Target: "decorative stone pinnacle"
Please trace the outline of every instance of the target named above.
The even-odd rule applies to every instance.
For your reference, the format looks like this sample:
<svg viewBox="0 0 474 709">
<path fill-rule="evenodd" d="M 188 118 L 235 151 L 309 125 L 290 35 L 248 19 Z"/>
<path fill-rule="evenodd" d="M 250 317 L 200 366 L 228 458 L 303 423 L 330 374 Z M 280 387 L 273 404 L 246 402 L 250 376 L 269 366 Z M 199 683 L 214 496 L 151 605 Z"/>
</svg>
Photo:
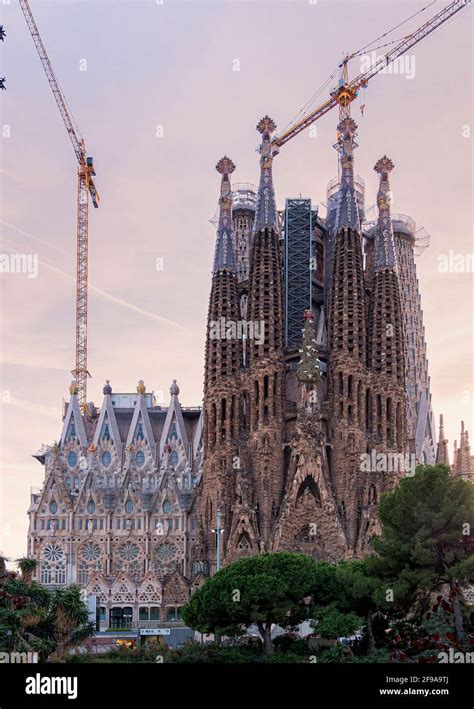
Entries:
<svg viewBox="0 0 474 709">
<path fill-rule="evenodd" d="M 78 393 L 78 385 L 76 381 L 74 380 L 70 383 L 69 392 L 72 395 L 77 395 Z"/>
<path fill-rule="evenodd" d="M 374 167 L 374 171 L 380 174 L 389 173 L 394 169 L 394 164 L 391 159 L 385 155 L 378 160 Z"/>
<path fill-rule="evenodd" d="M 266 133 L 270 135 L 274 132 L 277 126 L 273 119 L 266 114 L 259 122 L 256 127 L 257 131 L 261 133 L 262 135 Z"/>
<path fill-rule="evenodd" d="M 304 313 L 304 319 L 308 321 L 313 321 L 314 317 L 314 316 L 311 310 L 305 310 Z"/>
<path fill-rule="evenodd" d="M 180 389 L 178 385 L 177 386 L 177 381 L 178 380 L 174 379 L 171 386 L 170 387 L 170 394 L 173 395 L 179 395 L 180 391 Z"/>
<path fill-rule="evenodd" d="M 104 387 L 103 388 L 103 393 L 104 395 L 108 395 L 112 394 L 112 388 L 110 385 L 110 380 L 106 380 L 106 383 Z"/>
<path fill-rule="evenodd" d="M 352 117 L 345 118 L 338 124 L 337 129 L 342 134 L 348 133 L 355 134 L 357 127 L 358 127 L 356 123 Z"/>
<path fill-rule="evenodd" d="M 216 169 L 219 174 L 224 175 L 229 175 L 233 173 L 236 167 L 234 163 L 231 159 L 226 156 L 220 159 L 216 165 Z"/>
<path fill-rule="evenodd" d="M 138 394 L 145 394 L 146 390 L 146 388 L 143 380 L 139 380 L 136 390 Z"/>
</svg>

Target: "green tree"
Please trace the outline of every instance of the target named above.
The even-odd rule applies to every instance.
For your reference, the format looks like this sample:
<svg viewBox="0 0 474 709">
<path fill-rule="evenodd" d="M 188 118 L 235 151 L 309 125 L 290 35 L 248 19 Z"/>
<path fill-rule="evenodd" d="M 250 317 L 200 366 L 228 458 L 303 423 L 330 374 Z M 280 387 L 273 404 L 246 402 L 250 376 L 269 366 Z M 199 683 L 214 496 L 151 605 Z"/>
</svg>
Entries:
<svg viewBox="0 0 474 709">
<path fill-rule="evenodd" d="M 339 638 L 352 635 L 354 631 L 361 627 L 364 620 L 353 611 L 341 611 L 336 604 L 330 605 L 315 609 L 314 616 L 317 622 L 312 625 L 319 636 L 325 639 L 330 639 L 335 640 Z"/>
<path fill-rule="evenodd" d="M 0 588 L 0 651 L 13 652 L 37 652 L 42 662 L 49 657 L 56 660 L 63 659 L 69 649 L 94 633 L 94 627 L 89 623 L 87 609 L 81 598 L 79 586 L 72 586 L 61 589 L 50 590 L 33 581 L 29 583 L 9 571 L 9 578 Z"/>
<path fill-rule="evenodd" d="M 414 476 L 404 478 L 393 492 L 383 497 L 379 509 L 379 515 L 382 525 L 382 536 L 372 541 L 377 556 L 369 562 L 373 572 L 390 581 L 394 591 L 394 601 L 411 608 L 415 598 L 421 597 L 425 606 L 430 603 L 431 594 L 445 585 L 449 586 L 457 639 L 462 642 L 464 633 L 460 591 L 463 586 L 474 581 L 474 558 L 472 554 L 472 531 L 474 524 L 474 486 L 469 482 L 451 477 L 448 466 L 442 465 L 429 466 L 418 466 Z"/>
<path fill-rule="evenodd" d="M 279 552 L 243 558 L 225 567 L 198 589 L 183 610 L 183 618 L 190 627 L 205 633 L 233 634 L 242 633 L 247 626 L 256 624 L 263 640 L 266 654 L 271 654 L 274 650 L 271 635 L 272 624 L 278 624 L 284 627 L 292 627 L 311 616 L 312 594 L 318 582 L 318 562 L 301 553 Z"/>
<path fill-rule="evenodd" d="M 34 559 L 26 557 L 22 557 L 16 560 L 19 568 L 21 572 L 21 576 L 25 583 L 30 584 L 32 580 L 33 573 L 38 566 L 38 562 Z"/>
</svg>

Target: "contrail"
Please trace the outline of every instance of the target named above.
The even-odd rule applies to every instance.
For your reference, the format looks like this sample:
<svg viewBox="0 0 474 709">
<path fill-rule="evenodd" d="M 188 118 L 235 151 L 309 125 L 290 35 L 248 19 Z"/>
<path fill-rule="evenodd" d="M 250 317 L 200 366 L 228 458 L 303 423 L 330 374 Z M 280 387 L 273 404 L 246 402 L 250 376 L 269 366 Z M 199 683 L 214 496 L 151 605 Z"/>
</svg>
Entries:
<svg viewBox="0 0 474 709">
<path fill-rule="evenodd" d="M 146 310 L 134 305 L 103 290 L 89 283 L 89 289 L 103 299 L 142 315 L 162 324 L 169 325 L 185 332 L 186 328 L 172 320 Z M 49 270 L 75 283 L 77 279 L 70 274 L 44 261 L 39 260 L 39 264 Z M 39 242 L 47 244 L 40 239 L 12 227 L 24 235 L 32 238 Z M 5 239 L 7 242 L 12 243 L 10 239 Z M 5 226 L 11 226 L 2 222 Z"/>
<path fill-rule="evenodd" d="M 22 230 L 15 226 L 2 220 L 0 220 L 1 225 L 13 230 L 20 234 L 40 243 L 64 255 L 68 255 L 66 251 L 59 248 L 38 237 L 31 234 Z"/>
<path fill-rule="evenodd" d="M 105 291 L 89 283 L 89 289 L 101 297 L 122 307 L 124 307 L 163 324 L 170 325 L 180 330 L 185 331 L 186 329 L 181 325 L 169 319 L 138 307 L 122 299 L 112 295 Z M 75 283 L 76 282 L 76 278 L 70 274 L 46 262 L 40 260 L 39 263 L 46 268 L 57 274 L 62 276 Z"/>
</svg>

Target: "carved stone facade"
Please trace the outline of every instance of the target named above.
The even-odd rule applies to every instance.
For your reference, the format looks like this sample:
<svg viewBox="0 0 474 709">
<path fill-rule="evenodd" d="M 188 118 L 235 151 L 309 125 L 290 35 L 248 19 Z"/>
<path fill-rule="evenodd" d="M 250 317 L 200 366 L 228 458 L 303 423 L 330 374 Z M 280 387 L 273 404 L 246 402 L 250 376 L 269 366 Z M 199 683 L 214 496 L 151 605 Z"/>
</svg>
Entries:
<svg viewBox="0 0 474 709">
<path fill-rule="evenodd" d="M 175 381 L 170 388 L 171 398 L 169 407 L 158 406 L 152 394 L 147 394 L 143 382 L 139 383 L 136 394 L 115 394 L 107 381 L 100 411 L 90 404 L 86 412 L 80 412 L 74 383 L 65 414 L 60 441 L 35 456 L 45 467 L 45 479 L 42 490 L 31 495 L 28 555 L 38 560 L 37 579 L 47 585 L 57 586 L 76 582 L 90 595 L 96 596 L 101 627 L 137 627 L 137 623 L 176 620 L 190 593 L 191 584 L 200 585 L 200 567 L 192 571 L 197 525 L 192 503 L 202 475 L 202 416 L 200 408 L 182 408 L 178 399 L 179 389 Z"/>
<path fill-rule="evenodd" d="M 302 550 L 318 558 L 333 559 L 364 556 L 372 536 L 378 532 L 376 509 L 381 493 L 392 489 L 405 472 L 407 455 L 404 325 L 393 231 L 391 227 L 389 175 L 393 164 L 385 157 L 375 167 L 381 178 L 378 198 L 379 218 L 372 247 L 371 274 L 365 272 L 358 197 L 354 186 L 353 157 L 356 123 L 348 116 L 339 125 L 339 150 L 341 157 L 341 183 L 330 236 L 331 254 L 329 291 L 322 302 L 327 302 L 327 317 L 320 307 L 316 329 L 311 311 L 306 313 L 302 350 L 297 357 L 284 346 L 284 280 L 280 229 L 272 179 L 273 158 L 276 152 L 272 143 L 273 122 L 267 115 L 256 127 L 263 136 L 260 151 L 260 182 L 251 242 L 245 333 L 215 337 L 216 323 L 226 316 L 241 323 L 238 270 L 234 253 L 222 245 L 230 240 L 224 227 L 233 221 L 222 201 L 208 319 L 205 401 L 204 467 L 197 508 L 211 571 L 241 556 L 279 549 Z M 217 558 L 217 534 L 222 554 Z M 319 348 L 325 352 L 321 368 Z M 318 376 L 308 376 L 314 368 Z"/>
<path fill-rule="evenodd" d="M 384 156 L 374 167 L 380 178 L 377 222 L 369 238 L 362 234 L 363 203 L 354 173 L 355 123 L 348 115 L 338 124 L 339 180 L 326 221 L 314 215 L 313 232 L 307 278 L 312 278 L 311 301 L 301 314 L 302 342 L 300 350 L 285 346 L 285 269 L 280 216 L 276 208 L 272 171 L 277 149 L 271 139 L 276 124 L 266 115 L 257 126 L 261 136 L 259 190 L 247 183 L 230 184 L 235 165 L 225 156 L 216 166 L 221 178 L 217 234 L 207 324 L 203 409 L 181 407 L 177 382 L 172 383 L 169 407 L 160 407 L 141 381 L 135 394 L 114 394 L 107 382 L 100 411 L 91 404 L 81 413 L 73 383 L 60 441 L 36 456 L 46 466 L 43 490 L 31 496 L 28 555 L 39 560 L 37 579 L 52 586 L 76 582 L 97 599 L 102 625 L 123 626 L 176 619 L 189 594 L 222 564 L 263 551 L 298 550 L 323 559 L 359 558 L 367 553 L 372 536 L 380 531 L 376 512 L 381 493 L 391 490 L 411 469 L 410 451 L 414 419 L 409 410 L 406 325 L 409 310 L 399 289 L 408 282 L 392 226 L 389 177 L 394 164 Z M 468 436 L 463 430 L 454 473 L 468 478 Z"/>
</svg>

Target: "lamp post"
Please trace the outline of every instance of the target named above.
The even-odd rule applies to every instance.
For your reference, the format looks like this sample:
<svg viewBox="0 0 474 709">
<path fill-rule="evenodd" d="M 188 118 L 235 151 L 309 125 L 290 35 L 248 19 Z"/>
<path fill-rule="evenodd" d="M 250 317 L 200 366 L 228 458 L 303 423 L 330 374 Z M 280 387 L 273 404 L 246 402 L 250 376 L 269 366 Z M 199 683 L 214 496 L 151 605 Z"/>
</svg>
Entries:
<svg viewBox="0 0 474 709">
<path fill-rule="evenodd" d="M 221 512 L 219 507 L 216 512 L 216 528 L 211 530 L 216 536 L 216 572 L 220 571 L 221 563 L 221 542 L 220 540 L 224 530 L 221 526 Z"/>
<path fill-rule="evenodd" d="M 211 530 L 216 536 L 216 572 L 220 571 L 221 559 L 221 544 L 220 540 L 224 530 L 221 527 L 221 512 L 219 508 L 216 511 L 216 528 Z M 216 632 L 215 636 L 215 640 L 216 644 L 220 645 L 220 637 Z"/>
</svg>

